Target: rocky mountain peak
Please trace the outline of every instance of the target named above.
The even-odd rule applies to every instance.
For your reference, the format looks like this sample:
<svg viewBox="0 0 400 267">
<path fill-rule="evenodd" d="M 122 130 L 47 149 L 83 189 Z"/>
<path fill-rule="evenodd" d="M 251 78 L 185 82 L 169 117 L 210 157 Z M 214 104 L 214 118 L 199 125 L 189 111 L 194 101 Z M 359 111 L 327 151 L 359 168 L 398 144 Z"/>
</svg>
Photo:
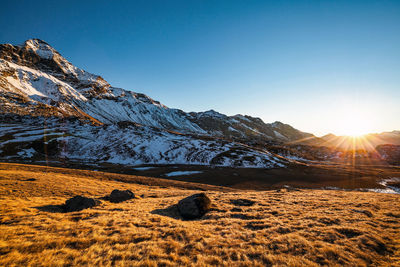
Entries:
<svg viewBox="0 0 400 267">
<path fill-rule="evenodd" d="M 45 41 L 38 39 L 30 39 L 25 41 L 22 47 L 26 50 L 31 51 L 36 54 L 40 57 L 46 59 L 52 59 L 55 53 L 59 55 L 59 53 L 47 43 Z"/>
<path fill-rule="evenodd" d="M 279 121 L 274 121 L 276 122 L 271 123 L 271 126 L 277 128 L 281 128 L 279 127 L 285 126 L 285 124 Z"/>
<path fill-rule="evenodd" d="M 22 66 L 24 66 L 50 74 L 63 82 L 72 83 L 76 89 L 82 89 L 89 88 L 93 89 L 91 94 L 96 94 L 100 91 L 104 93 L 110 86 L 103 78 L 85 71 L 73 65 L 66 59 L 55 49 L 45 41 L 38 39 L 27 39 L 22 45 L 0 44 L 0 58 L 12 63 Z"/>
<path fill-rule="evenodd" d="M 36 38 L 31 38 L 33 39 L 28 39 L 24 42 L 23 46 L 27 47 L 30 46 L 35 46 L 37 47 L 42 46 L 44 45 L 49 47 L 52 48 L 48 43 L 43 40 Z"/>
<path fill-rule="evenodd" d="M 198 114 L 202 117 L 207 117 L 222 118 L 226 118 L 227 116 L 216 111 L 212 109 L 209 110 L 204 112 L 199 112 Z"/>
</svg>

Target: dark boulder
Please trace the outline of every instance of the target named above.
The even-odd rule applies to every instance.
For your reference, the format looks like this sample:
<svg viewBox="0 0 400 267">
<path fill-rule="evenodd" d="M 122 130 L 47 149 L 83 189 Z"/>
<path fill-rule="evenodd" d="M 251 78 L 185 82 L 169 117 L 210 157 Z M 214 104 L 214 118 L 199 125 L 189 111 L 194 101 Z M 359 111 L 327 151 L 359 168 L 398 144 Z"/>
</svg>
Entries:
<svg viewBox="0 0 400 267">
<path fill-rule="evenodd" d="M 180 215 L 185 219 L 194 219 L 202 217 L 205 213 L 209 211 L 211 204 L 211 200 L 203 193 L 198 193 L 200 194 L 195 194 L 186 198 L 183 199 L 178 202 L 178 210 Z"/>
<path fill-rule="evenodd" d="M 118 190 L 116 189 L 111 192 L 111 193 L 107 198 L 110 202 L 117 203 L 125 201 L 131 199 L 135 198 L 135 197 L 134 193 L 129 190 Z"/>
<path fill-rule="evenodd" d="M 74 196 L 73 198 L 69 199 L 65 202 L 64 207 L 63 207 L 65 212 L 70 212 L 79 211 L 99 205 L 101 202 L 98 200 L 91 198 L 81 196 L 77 195 L 79 196 Z"/>
</svg>

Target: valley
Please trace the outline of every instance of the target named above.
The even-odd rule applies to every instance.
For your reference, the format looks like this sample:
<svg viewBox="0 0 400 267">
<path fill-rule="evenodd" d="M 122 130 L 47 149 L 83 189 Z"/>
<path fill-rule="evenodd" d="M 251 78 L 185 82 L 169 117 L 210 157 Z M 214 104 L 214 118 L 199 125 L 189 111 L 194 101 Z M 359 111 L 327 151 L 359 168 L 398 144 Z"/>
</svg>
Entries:
<svg viewBox="0 0 400 267">
<path fill-rule="evenodd" d="M 400 130 L 354 137 L 329 135 L 318 137 L 278 121 L 267 123 L 259 118 L 241 114 L 228 115 L 212 110 L 196 112 L 170 108 L 144 94 L 112 86 L 104 78 L 76 67 L 45 41 L 31 38 L 20 45 L 0 44 L 0 266 L 68 266 L 87 265 L 110 266 L 393 266 L 400 266 L 400 206 Z M 185 217 L 180 202 L 188 199 L 192 201 L 186 209 L 196 211 L 199 216 Z M 111 201 L 113 192 L 129 195 L 120 202 Z"/>
</svg>

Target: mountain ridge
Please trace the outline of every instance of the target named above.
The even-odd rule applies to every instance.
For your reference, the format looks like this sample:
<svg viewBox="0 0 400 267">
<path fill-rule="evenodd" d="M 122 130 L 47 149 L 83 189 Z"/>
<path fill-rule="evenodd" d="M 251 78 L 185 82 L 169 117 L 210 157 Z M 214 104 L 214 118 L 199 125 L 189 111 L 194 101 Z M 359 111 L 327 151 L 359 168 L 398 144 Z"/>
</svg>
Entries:
<svg viewBox="0 0 400 267">
<path fill-rule="evenodd" d="M 313 136 L 283 124 L 265 123 L 260 119 L 245 115 L 228 116 L 212 110 L 203 112 L 193 112 L 187 113 L 181 110 L 168 108 L 157 101 L 143 94 L 113 87 L 100 76 L 89 73 L 74 66 L 46 42 L 39 39 L 29 39 L 19 46 L 14 46 L 10 44 L 0 45 L 1 72 L 3 93 L 14 93 L 13 97 L 19 98 L 26 102 L 35 101 L 45 105 L 49 109 L 54 109 L 52 114 L 63 116 L 67 114 L 97 123 L 112 123 L 118 121 L 129 121 L 149 126 L 186 133 L 192 133 L 222 137 L 230 139 L 250 139 L 255 138 L 282 141 L 291 141 L 300 138 Z M 48 86 L 49 83 L 55 85 L 45 92 L 38 90 L 45 86 L 34 84 L 39 82 Z M 33 107 L 26 113 L 32 114 Z M 18 91 L 11 87 L 20 87 Z M 11 89 L 3 90 L 8 85 Z M 19 105 L 17 109 L 25 110 Z M 3 98 L 3 103 L 7 102 Z"/>
<path fill-rule="evenodd" d="M 177 109 L 169 108 L 157 101 L 143 94 L 113 87 L 100 76 L 89 73 L 74 66 L 53 48 L 45 42 L 32 38 L 20 46 L 0 45 L 0 156 L 3 160 L 70 161 L 132 165 L 149 164 L 188 164 L 239 167 L 269 168 L 284 167 L 289 161 L 264 149 L 252 147 L 226 136 L 217 134 L 218 130 L 205 130 L 196 123 L 197 116 L 202 117 L 200 113 L 189 114 Z M 254 134 L 262 134 L 243 124 L 242 128 L 252 133 L 240 132 L 240 137 L 249 139 Z M 224 124 L 223 120 L 216 119 L 216 124 Z M 238 120 L 233 127 L 242 126 Z"/>
<path fill-rule="evenodd" d="M 283 122 L 264 123 L 262 119 L 240 114 L 229 116 L 211 109 L 203 112 L 188 112 L 168 107 L 144 94 L 114 87 L 101 77 L 74 66 L 46 42 L 36 39 L 31 39 L 18 46 L 8 44 L 0 45 L 0 158 L 8 160 L 17 158 L 35 160 L 52 159 L 57 161 L 61 160 L 90 161 L 132 165 L 145 164 L 193 164 L 222 166 L 267 168 L 284 167 L 293 162 L 317 159 L 328 160 L 340 157 L 343 153 L 337 149 L 339 144 L 344 145 L 343 138 L 330 135 L 321 138 L 309 133 L 302 132 Z M 400 138 L 394 130 L 384 141 L 377 135 L 375 145 L 369 145 L 367 149 L 374 150 L 375 146 L 384 144 L 389 140 L 395 144 Z M 397 148 L 384 146 L 380 148 L 392 162 L 396 162 Z M 366 147 L 348 147 L 352 149 L 361 149 Z"/>
</svg>

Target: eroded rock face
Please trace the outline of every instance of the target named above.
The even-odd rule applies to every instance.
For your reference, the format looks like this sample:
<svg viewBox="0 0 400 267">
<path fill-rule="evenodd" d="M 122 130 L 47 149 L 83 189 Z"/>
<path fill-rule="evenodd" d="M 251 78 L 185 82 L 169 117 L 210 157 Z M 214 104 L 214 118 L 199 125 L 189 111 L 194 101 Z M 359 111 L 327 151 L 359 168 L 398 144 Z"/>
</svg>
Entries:
<svg viewBox="0 0 400 267">
<path fill-rule="evenodd" d="M 198 193 L 200 194 L 195 194 L 186 198 L 183 199 L 178 202 L 178 210 L 181 216 L 185 219 L 196 219 L 201 217 L 207 212 L 208 212 L 211 206 L 211 200 L 203 193 Z"/>
<path fill-rule="evenodd" d="M 80 211 L 84 209 L 90 208 L 98 205 L 102 203 L 98 200 L 91 198 L 81 196 L 77 195 L 72 198 L 67 200 L 64 205 L 64 208 L 65 212 L 69 212 Z"/>
<path fill-rule="evenodd" d="M 107 197 L 110 202 L 117 203 L 125 201 L 131 199 L 135 198 L 135 197 L 134 193 L 129 190 L 120 190 L 114 189 L 108 197 Z"/>
</svg>

